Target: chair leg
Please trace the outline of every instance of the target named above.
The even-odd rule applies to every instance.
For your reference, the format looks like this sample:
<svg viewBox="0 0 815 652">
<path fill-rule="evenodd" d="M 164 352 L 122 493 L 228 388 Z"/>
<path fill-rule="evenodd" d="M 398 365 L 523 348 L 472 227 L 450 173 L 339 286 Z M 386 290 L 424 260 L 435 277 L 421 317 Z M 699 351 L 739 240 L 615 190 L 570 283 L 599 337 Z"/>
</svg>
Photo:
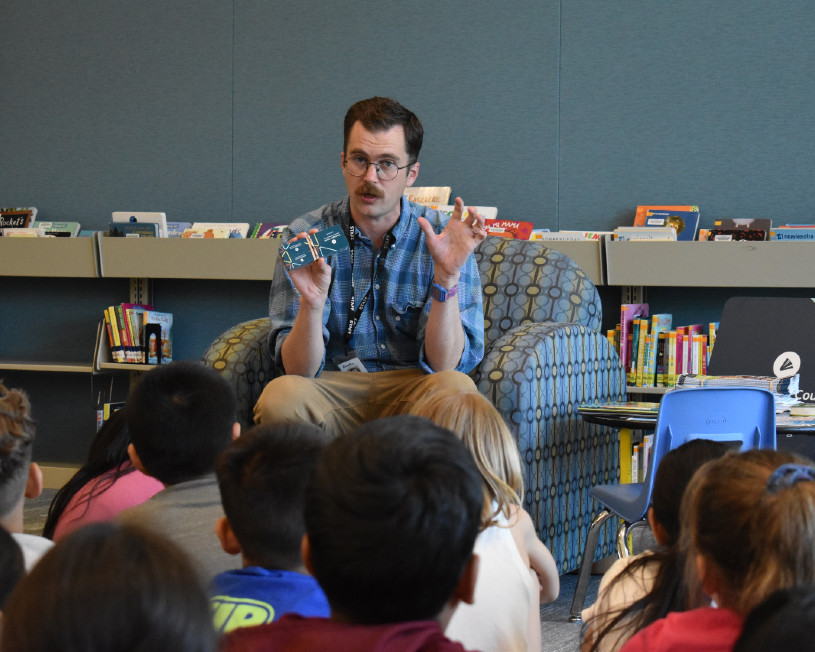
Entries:
<svg viewBox="0 0 815 652">
<path fill-rule="evenodd" d="M 622 521 L 617 531 L 616 542 L 618 558 L 622 559 L 622 558 L 630 556 L 630 552 L 628 548 L 627 541 L 629 531 L 628 522 Z"/>
<path fill-rule="evenodd" d="M 591 524 L 588 532 L 585 546 L 569 617 L 569 622 L 580 622 L 582 618 L 581 614 L 585 601 L 592 566 L 599 539 L 600 530 L 605 521 L 614 515 L 610 510 L 602 510 Z"/>
</svg>

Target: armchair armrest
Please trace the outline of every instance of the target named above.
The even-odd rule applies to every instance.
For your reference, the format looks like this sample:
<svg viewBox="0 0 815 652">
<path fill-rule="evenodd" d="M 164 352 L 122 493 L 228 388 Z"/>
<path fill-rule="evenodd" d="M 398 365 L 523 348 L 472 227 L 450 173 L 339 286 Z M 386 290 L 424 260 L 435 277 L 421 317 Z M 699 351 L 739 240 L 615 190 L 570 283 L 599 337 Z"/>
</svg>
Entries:
<svg viewBox="0 0 815 652">
<path fill-rule="evenodd" d="M 477 388 L 494 404 L 516 436 L 521 456 L 525 487 L 524 504 L 536 524 L 539 536 L 551 551 L 562 574 L 576 569 L 588 529 L 597 507 L 589 496 L 589 489 L 598 482 L 615 480 L 619 474 L 619 444 L 616 430 L 583 422 L 576 409 L 583 402 L 621 400 L 625 397 L 625 376 L 616 351 L 604 336 L 589 328 L 575 324 L 544 322 L 518 326 L 496 339 L 473 375 Z M 598 545 L 604 555 L 614 551 L 614 536 Z"/>
</svg>

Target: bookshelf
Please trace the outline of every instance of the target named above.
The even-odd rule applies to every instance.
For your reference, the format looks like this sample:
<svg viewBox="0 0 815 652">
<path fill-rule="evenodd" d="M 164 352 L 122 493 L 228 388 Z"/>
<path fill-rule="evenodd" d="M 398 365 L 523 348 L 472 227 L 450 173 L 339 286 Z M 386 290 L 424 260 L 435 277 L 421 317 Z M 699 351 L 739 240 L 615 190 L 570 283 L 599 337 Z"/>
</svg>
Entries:
<svg viewBox="0 0 815 652">
<path fill-rule="evenodd" d="M 694 241 L 689 242 L 631 241 L 611 241 L 605 243 L 606 267 L 606 284 L 614 286 L 713 287 L 746 288 L 812 288 L 815 284 L 815 248 L 811 243 L 770 241 L 762 242 L 735 241 L 731 242 Z"/>
</svg>

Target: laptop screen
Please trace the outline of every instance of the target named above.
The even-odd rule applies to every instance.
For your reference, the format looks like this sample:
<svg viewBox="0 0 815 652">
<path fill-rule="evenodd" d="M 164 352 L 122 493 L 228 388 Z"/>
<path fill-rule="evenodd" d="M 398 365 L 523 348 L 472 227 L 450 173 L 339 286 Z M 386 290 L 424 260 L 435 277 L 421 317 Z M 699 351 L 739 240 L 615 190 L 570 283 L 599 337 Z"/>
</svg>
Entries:
<svg viewBox="0 0 815 652">
<path fill-rule="evenodd" d="M 733 297 L 725 303 L 707 371 L 711 375 L 753 375 L 785 377 L 796 373 L 800 373 L 798 401 L 815 403 L 815 299 L 810 298 L 752 297 Z"/>
</svg>

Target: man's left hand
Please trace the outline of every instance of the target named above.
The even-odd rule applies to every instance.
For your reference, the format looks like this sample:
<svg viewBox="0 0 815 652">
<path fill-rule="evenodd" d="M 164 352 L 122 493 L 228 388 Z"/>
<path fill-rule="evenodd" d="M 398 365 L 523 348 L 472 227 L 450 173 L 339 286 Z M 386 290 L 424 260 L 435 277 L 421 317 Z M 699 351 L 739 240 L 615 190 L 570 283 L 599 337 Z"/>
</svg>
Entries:
<svg viewBox="0 0 815 652">
<path fill-rule="evenodd" d="M 427 246 L 435 264 L 435 281 L 443 285 L 445 279 L 457 279 L 459 271 L 471 253 L 486 237 L 485 218 L 471 206 L 465 215 L 462 199 L 458 196 L 455 200 L 455 207 L 449 222 L 441 234 L 436 234 L 427 219 L 423 217 L 418 217 L 418 222 L 426 237 Z"/>
</svg>

